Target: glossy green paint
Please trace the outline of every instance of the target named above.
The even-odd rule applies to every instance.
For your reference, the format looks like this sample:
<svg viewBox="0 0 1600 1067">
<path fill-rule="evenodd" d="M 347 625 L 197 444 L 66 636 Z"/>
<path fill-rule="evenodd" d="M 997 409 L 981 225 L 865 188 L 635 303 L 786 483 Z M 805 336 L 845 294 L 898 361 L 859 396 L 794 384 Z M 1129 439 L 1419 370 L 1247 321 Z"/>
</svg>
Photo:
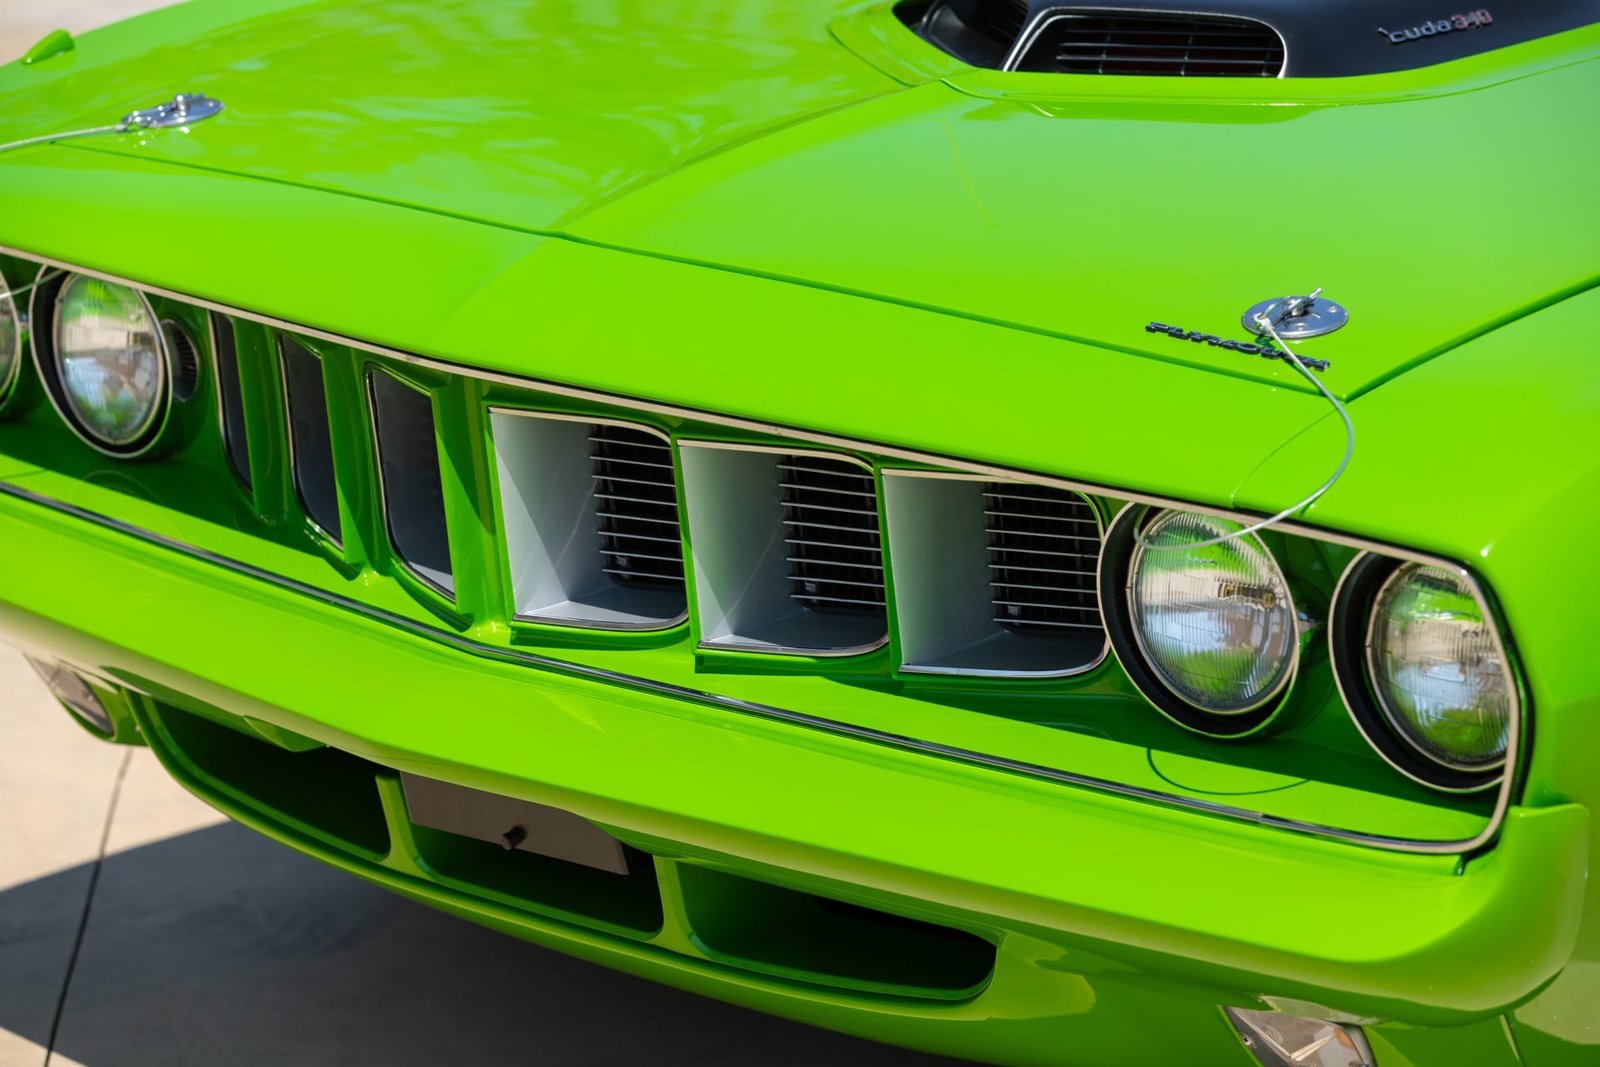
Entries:
<svg viewBox="0 0 1600 1067">
<path fill-rule="evenodd" d="M 1321 480 L 1341 444 L 1325 406 L 1284 365 L 1143 332 L 1150 319 L 1242 339 L 1237 314 L 1256 299 L 1321 284 L 1353 308 L 1347 330 L 1304 345 L 1358 420 L 1357 460 L 1307 522 L 1461 560 L 1486 579 L 1510 625 L 1536 725 L 1522 798 L 1492 849 L 1471 858 L 1391 856 L 974 768 L 495 660 L 510 647 L 1125 782 L 1326 822 L 1429 836 L 1470 834 L 1483 810 L 1399 782 L 1355 737 L 1314 655 L 1282 728 L 1246 746 L 1200 740 L 1157 718 L 1114 665 L 1050 686 L 939 684 L 894 676 L 892 651 L 846 663 L 695 654 L 687 627 L 655 635 L 582 635 L 509 621 L 484 405 L 510 401 L 607 414 L 607 406 L 409 369 L 434 396 L 459 595 L 449 604 L 398 566 L 383 534 L 368 432 L 358 416 L 334 434 L 346 539 L 339 549 L 308 534 L 288 482 L 271 330 L 241 326 L 254 491 L 245 495 L 222 465 L 213 412 L 171 460 L 122 468 L 91 455 L 41 406 L 0 427 L 0 479 L 352 600 L 347 611 L 1 496 L 0 631 L 10 641 L 290 747 L 309 737 L 379 763 L 573 808 L 656 852 L 670 904 L 676 863 L 706 864 L 984 933 L 1001 946 L 995 979 L 964 1005 L 908 1004 L 739 973 L 706 958 L 680 916 L 642 947 L 461 894 L 417 862 L 383 774 L 392 850 L 361 860 L 237 802 L 157 745 L 178 778 L 251 825 L 402 892 L 538 941 L 741 1003 L 901 1043 L 1006 1063 L 1147 1063 L 1186 1040 L 1220 1063 L 1247 1062 L 1215 1006 L 1286 997 L 1375 1018 L 1381 1063 L 1581 1064 L 1600 1050 L 1600 899 L 1586 880 L 1599 756 L 1593 668 L 1571 591 L 1597 584 L 1572 535 L 1594 519 L 1596 394 L 1582 342 L 1600 323 L 1597 204 L 1590 190 L 1600 139 L 1570 121 L 1571 102 L 1595 97 L 1600 32 L 1585 30 L 1402 76 L 1241 84 L 1001 75 L 968 69 L 915 40 L 884 6 L 212 2 L 154 13 L 30 65 L 0 67 L 0 140 L 104 122 L 182 89 L 222 96 L 226 113 L 203 126 L 32 148 L 0 156 L 0 246 L 455 364 L 860 440 L 868 460 L 901 448 L 1075 479 L 1120 491 L 1274 512 Z M 314 338 L 335 410 L 359 412 L 367 357 Z M 1323 596 L 1347 552 L 1274 544 Z M 682 436 L 762 437 L 663 413 L 644 419 Z M 369 619 L 374 611 L 432 628 L 432 639 Z"/>
</svg>

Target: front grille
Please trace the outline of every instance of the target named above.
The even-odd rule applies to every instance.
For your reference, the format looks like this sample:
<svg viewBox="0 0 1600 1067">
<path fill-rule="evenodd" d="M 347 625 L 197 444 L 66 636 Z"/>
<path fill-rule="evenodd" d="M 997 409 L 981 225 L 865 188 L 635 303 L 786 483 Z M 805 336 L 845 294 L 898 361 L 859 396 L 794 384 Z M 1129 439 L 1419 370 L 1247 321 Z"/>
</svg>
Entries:
<svg viewBox="0 0 1600 1067">
<path fill-rule="evenodd" d="M 985 488 L 984 499 L 995 622 L 1018 634 L 1058 634 L 1064 630 L 1102 630 L 1096 590 L 1096 570 L 1100 545 L 1099 527 L 1092 506 L 1078 494 L 1045 486 L 996 483 Z"/>
<path fill-rule="evenodd" d="M 1017 69 L 1028 71 L 1087 74 L 1255 77 L 1276 77 L 1282 72 L 1286 51 L 1278 34 L 1266 25 L 1249 19 L 1152 13 L 1079 13 L 1061 15 L 1047 22 L 1019 61 Z"/>
<path fill-rule="evenodd" d="M 872 475 L 853 463 L 816 456 L 787 456 L 779 464 L 792 599 L 812 611 L 853 612 L 883 615 L 886 607 L 876 494 Z"/>
<path fill-rule="evenodd" d="M 602 570 L 620 585 L 684 589 L 684 569 L 671 446 L 661 438 L 638 429 L 598 423 L 590 435 Z"/>
</svg>

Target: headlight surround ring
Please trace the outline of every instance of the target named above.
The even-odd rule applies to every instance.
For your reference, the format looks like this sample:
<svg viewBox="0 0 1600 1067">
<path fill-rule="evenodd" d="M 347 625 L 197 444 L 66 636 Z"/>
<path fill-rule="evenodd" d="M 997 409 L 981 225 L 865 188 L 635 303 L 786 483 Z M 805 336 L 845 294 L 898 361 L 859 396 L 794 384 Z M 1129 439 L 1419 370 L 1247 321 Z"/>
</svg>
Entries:
<svg viewBox="0 0 1600 1067">
<path fill-rule="evenodd" d="M 1353 723 L 1377 754 L 1405 777 L 1437 791 L 1452 793 L 1475 793 L 1499 786 L 1517 754 L 1524 703 L 1519 679 L 1500 620 L 1479 583 L 1463 568 L 1434 561 L 1402 559 L 1367 551 L 1353 559 L 1341 577 L 1333 599 L 1329 625 L 1329 652 L 1337 685 Z M 1431 570 L 1439 571 L 1469 593 L 1489 632 L 1504 680 L 1507 701 L 1504 751 L 1496 758 L 1474 764 L 1432 752 L 1406 726 L 1405 717 L 1385 695 L 1375 641 L 1381 602 L 1397 581 Z"/>
<path fill-rule="evenodd" d="M 134 459 L 151 453 L 161 442 L 173 411 L 174 357 L 161 320 L 147 296 L 136 288 L 76 273 L 50 279 L 34 289 L 30 318 L 33 323 L 48 323 L 48 328 L 33 330 L 32 345 L 35 368 L 51 404 L 72 432 L 97 452 L 120 459 Z M 64 374 L 64 355 L 61 351 L 62 309 L 72 286 L 79 284 L 96 284 L 108 287 L 112 296 L 123 301 L 148 328 L 149 342 L 148 356 L 153 357 L 154 385 L 131 431 L 115 435 L 101 435 L 89 426 L 80 405 L 83 399 L 70 390 Z"/>
<path fill-rule="evenodd" d="M 1233 739 L 1249 736 L 1265 729 L 1281 710 L 1298 673 L 1302 640 L 1292 593 L 1283 570 L 1264 543 L 1251 534 L 1242 539 L 1248 550 L 1263 556 L 1276 581 L 1281 610 L 1288 623 L 1281 659 L 1265 685 L 1245 700 L 1229 705 L 1206 705 L 1183 695 L 1170 679 L 1144 636 L 1134 598 L 1139 577 L 1135 569 L 1144 557 L 1160 551 L 1141 548 L 1136 532 L 1158 527 L 1172 517 L 1189 515 L 1223 533 L 1241 524 L 1224 517 L 1196 510 L 1162 509 L 1136 504 L 1124 508 L 1115 518 L 1107 532 L 1098 575 L 1099 596 L 1103 622 L 1117 658 L 1136 687 L 1164 716 L 1186 729 L 1214 738 Z"/>
</svg>

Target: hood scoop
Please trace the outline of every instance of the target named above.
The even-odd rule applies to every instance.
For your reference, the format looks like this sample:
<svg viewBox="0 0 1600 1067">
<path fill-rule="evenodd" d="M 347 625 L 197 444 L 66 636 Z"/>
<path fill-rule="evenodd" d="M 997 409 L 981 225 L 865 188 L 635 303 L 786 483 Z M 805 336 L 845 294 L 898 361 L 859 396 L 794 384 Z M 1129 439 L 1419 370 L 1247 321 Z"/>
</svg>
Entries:
<svg viewBox="0 0 1600 1067">
<path fill-rule="evenodd" d="M 936 0 L 917 25 L 918 32 L 933 44 L 973 65 L 1009 70 L 1087 74 L 1280 77 L 1286 56 L 1284 41 L 1270 25 L 1251 19 L 1229 16 L 1160 12 L 1052 9 L 1036 16 L 1026 0 Z"/>
<path fill-rule="evenodd" d="M 1008 71 L 1098 75 L 1217 77 L 1345 76 L 1415 69 L 1495 49 L 1600 21 L 1600 0 L 1521 0 L 1515 5 L 1468 9 L 1442 18 L 1416 19 L 1395 13 L 1392 0 L 1333 0 L 1311 5 L 1299 0 L 1208 0 L 1204 10 L 1172 11 L 1171 0 L 1122 0 L 1114 6 L 1060 3 L 1056 0 L 912 0 L 898 9 L 901 18 L 926 41 L 972 66 Z"/>
</svg>

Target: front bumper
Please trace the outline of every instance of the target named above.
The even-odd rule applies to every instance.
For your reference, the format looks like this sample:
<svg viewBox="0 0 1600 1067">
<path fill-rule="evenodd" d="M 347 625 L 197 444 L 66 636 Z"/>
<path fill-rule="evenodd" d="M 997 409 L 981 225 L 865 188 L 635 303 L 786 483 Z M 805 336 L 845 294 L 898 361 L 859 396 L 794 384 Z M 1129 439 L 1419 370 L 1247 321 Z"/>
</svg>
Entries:
<svg viewBox="0 0 1600 1067">
<path fill-rule="evenodd" d="M 1588 813 L 1576 805 L 1512 811 L 1494 848 L 1470 859 L 1383 853 L 966 766 L 474 654 L 14 494 L 0 497 L 0 639 L 133 692 L 144 732 L 175 777 L 229 814 L 295 847 L 421 901 L 565 951 L 712 996 L 875 1038 L 993 1062 L 1152 1063 L 1185 1049 L 1200 1062 L 1247 1062 L 1217 1006 L 1296 1002 L 1403 1027 L 1372 1029 L 1379 1056 L 1390 1042 L 1415 1061 L 1430 1062 L 1432 1043 L 1483 1033 L 1481 1063 L 1515 1062 L 1497 1016 L 1542 987 L 1568 960 L 1581 914 Z M 666 905 L 661 929 L 643 938 L 613 937 L 444 880 L 415 854 L 392 770 L 410 772 L 576 811 L 655 857 Z M 727 872 L 970 932 L 998 946 L 993 976 L 970 995 L 939 1001 L 834 989 L 729 965 L 705 948 L 674 891 L 679 865 Z M 293 745 L 302 736 L 371 762 L 389 838 L 382 849 L 342 849 L 193 763 L 162 725 L 163 708 L 184 708 Z"/>
</svg>

